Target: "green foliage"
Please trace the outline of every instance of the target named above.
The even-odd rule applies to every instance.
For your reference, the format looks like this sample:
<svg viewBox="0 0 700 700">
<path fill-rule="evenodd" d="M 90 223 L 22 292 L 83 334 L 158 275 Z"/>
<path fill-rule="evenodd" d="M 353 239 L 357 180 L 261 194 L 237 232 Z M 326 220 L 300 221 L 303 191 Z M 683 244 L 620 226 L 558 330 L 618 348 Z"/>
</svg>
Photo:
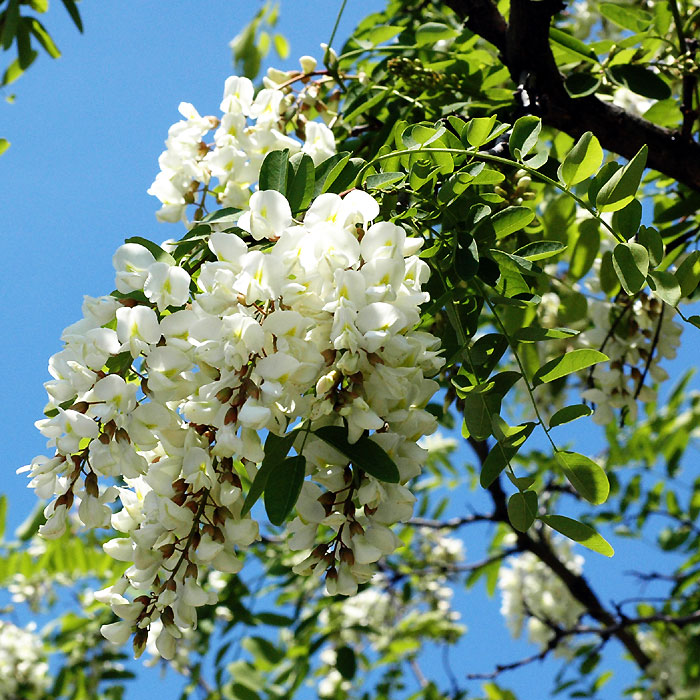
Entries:
<svg viewBox="0 0 700 700">
<path fill-rule="evenodd" d="M 424 683 L 410 680 L 408 670 L 422 667 L 421 646 L 456 644 L 465 632 L 438 593 L 446 588 L 496 593 L 500 572 L 518 557 L 532 556 L 582 610 L 575 624 L 539 618 L 541 626 L 555 632 L 540 650 L 543 659 L 562 645 L 568 659 L 557 682 L 560 694 L 593 698 L 609 680 L 605 643 L 615 635 L 634 659 L 646 654 L 642 629 L 662 647 L 678 637 L 689 650 L 697 644 L 697 623 L 674 625 L 667 620 L 696 614 L 700 576 L 700 485 L 688 453 L 700 424 L 700 407 L 686 380 L 655 398 L 663 374 L 657 360 L 675 353 L 668 321 L 687 320 L 689 335 L 700 329 L 700 315 L 683 312 L 700 285 L 697 221 L 700 199 L 692 187 L 646 166 L 663 167 L 648 146 L 635 146 L 625 163 L 596 124 L 566 133 L 553 127 L 544 104 L 529 103 L 530 78 L 516 86 L 503 56 L 444 4 L 389 1 L 386 9 L 365 19 L 319 75 L 290 77 L 288 88 L 314 80 L 320 105 L 308 107 L 311 120 L 338 99 L 338 116 L 330 118 L 338 152 L 317 165 L 308 154 L 272 150 L 263 158 L 258 188 L 283 193 L 295 219 L 302 220 L 314 196 L 368 190 L 380 205 L 379 221 L 392 221 L 422 243 L 420 259 L 431 271 L 419 326 L 441 338 L 444 367 L 434 378 L 442 390 L 426 408 L 444 430 L 458 435 L 459 447 L 431 444 L 424 473 L 407 484 L 416 497 L 415 517 L 396 529 L 401 546 L 380 561 L 380 576 L 362 583 L 357 597 L 323 596 L 316 577 L 303 578 L 293 572 L 303 559 L 273 527 L 249 547 L 260 578 L 229 573 L 205 585 L 223 587 L 219 606 L 208 606 L 190 640 L 186 698 L 200 693 L 209 700 L 291 698 L 304 695 L 304 685 L 335 679 L 330 696 L 337 700 L 467 698 L 480 691 L 431 668 Z M 644 117 L 682 136 L 685 88 L 696 80 L 691 46 L 677 47 L 698 30 L 698 12 L 672 4 L 598 3 L 601 21 L 591 30 L 578 21 L 574 5 L 551 20 L 549 46 L 574 110 L 591 95 L 618 102 L 618 88 L 654 101 Z M 592 574 L 579 575 L 560 555 L 561 537 L 608 558 L 631 537 L 655 542 L 658 552 L 671 553 L 662 597 L 632 609 L 630 601 L 610 606 Z M 52 693 L 54 697 L 119 697 L 126 676 L 97 634 L 99 613 L 89 607 L 85 616 L 66 611 L 50 640 L 63 656 Z M 292 517 L 306 478 L 305 439 L 312 426 L 308 422 L 265 437 L 263 462 L 256 474 L 243 459 L 232 466 L 245 495 L 244 515 L 262 498 L 269 523 L 277 528 Z M 39 511 L 2 551 L 0 580 L 9 585 L 14 576 L 112 583 L 121 572 L 88 536 L 72 534 L 48 544 L 37 559 L 27 549 L 44 518 Z M 369 474 L 377 492 L 401 483 L 407 457 L 365 432 L 358 437 L 339 425 L 313 428 L 313 433 L 352 463 L 341 475 L 347 489 Z M 214 229 L 240 236 L 238 208 L 203 213 L 169 252 L 142 237 L 130 238 L 162 261 L 182 263 L 195 277 Z M 59 53 L 41 22 L 22 14 L 28 3 L 2 3 L 2 46 L 18 50 L 4 82 L 17 78 L 36 58 L 33 41 L 54 57 Z M 232 43 L 237 70 L 253 77 L 271 48 L 284 55 L 287 43 L 276 33 L 277 6 L 267 2 Z M 316 546 L 316 557 L 349 564 L 348 534 L 329 519 L 330 546 Z M 112 356 L 105 367 L 139 381 L 129 352 Z M 478 555 L 464 564 L 446 552 L 461 536 Z M 514 694 L 489 681 L 480 690 L 488 700 L 513 700 Z M 640 665 L 638 688 L 649 689 L 654 667 Z M 587 440 L 594 419 L 605 424 L 605 441 Z M 691 684 L 700 674 L 689 654 L 683 677 Z M 75 661 L 92 650 L 101 674 Z M 467 528 L 480 521 L 490 525 L 471 540 Z M 299 517 L 293 537 L 301 539 L 307 523 Z M 63 2 L 81 29 L 74 2 Z M 299 133 L 304 121 L 285 112 Z M 146 300 L 136 293 L 114 298 Z"/>
</svg>

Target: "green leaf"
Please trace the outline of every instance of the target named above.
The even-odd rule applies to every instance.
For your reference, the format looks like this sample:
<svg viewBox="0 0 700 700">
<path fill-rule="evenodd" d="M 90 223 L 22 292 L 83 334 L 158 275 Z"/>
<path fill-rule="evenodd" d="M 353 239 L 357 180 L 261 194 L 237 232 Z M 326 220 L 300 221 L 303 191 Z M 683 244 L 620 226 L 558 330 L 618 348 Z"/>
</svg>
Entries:
<svg viewBox="0 0 700 700">
<path fill-rule="evenodd" d="M 549 258 L 559 254 L 568 248 L 566 244 L 556 241 L 546 241 L 536 241 L 529 243 L 515 251 L 515 255 L 530 261 L 536 261 Z"/>
<path fill-rule="evenodd" d="M 405 173 L 399 172 L 383 172 L 368 176 L 364 183 L 367 189 L 383 189 L 402 181 L 405 177 Z"/>
<path fill-rule="evenodd" d="M 392 483 L 399 483 L 400 476 L 397 466 L 382 447 L 365 435 L 356 442 L 352 444 L 348 442 L 346 428 L 338 426 L 324 426 L 313 431 L 315 435 L 336 449 L 349 459 L 355 466 L 381 481 Z"/>
<path fill-rule="evenodd" d="M 57 47 L 53 40 L 41 23 L 35 18 L 31 18 L 31 31 L 48 54 L 53 58 L 57 58 L 61 56 L 61 52 Z"/>
<path fill-rule="evenodd" d="M 510 206 L 494 215 L 491 220 L 497 239 L 501 239 L 527 226 L 535 217 L 535 213 L 532 209 L 522 206 Z"/>
<path fill-rule="evenodd" d="M 391 25 L 380 25 L 371 28 L 367 35 L 367 38 L 373 47 L 390 40 L 403 31 L 404 27 Z"/>
<path fill-rule="evenodd" d="M 258 186 L 260 191 L 271 190 L 275 190 L 286 196 L 287 188 L 289 153 L 289 149 L 270 151 L 263 161 L 261 166 Z"/>
<path fill-rule="evenodd" d="M 480 483 L 483 488 L 488 488 L 498 477 L 522 446 L 532 432 L 535 426 L 535 422 L 527 422 L 510 429 L 509 433 L 504 440 L 498 442 L 492 447 L 483 463 L 480 475 Z"/>
<path fill-rule="evenodd" d="M 458 31 L 444 24 L 435 22 L 429 22 L 420 25 L 416 31 L 415 38 L 416 46 L 420 47 L 429 44 L 433 44 L 440 40 L 454 38 L 460 33 Z"/>
<path fill-rule="evenodd" d="M 519 342 L 535 342 L 553 339 L 561 339 L 575 336 L 579 334 L 579 331 L 567 328 L 544 328 L 537 326 L 531 326 L 517 329 L 512 337 Z"/>
<path fill-rule="evenodd" d="M 38 51 L 31 50 L 29 56 L 25 58 L 23 62 L 18 58 L 13 61 L 4 72 L 0 87 L 3 87 L 12 83 L 17 80 L 34 61 L 38 55 Z"/>
<path fill-rule="evenodd" d="M 636 243 L 619 243 L 613 251 L 612 261 L 615 272 L 622 287 L 629 296 L 635 294 L 645 286 L 649 265 L 649 256 L 646 248 Z"/>
<path fill-rule="evenodd" d="M 549 424 L 550 429 L 560 425 L 568 423 L 582 417 L 586 417 L 591 415 L 593 411 L 590 407 L 584 404 L 575 404 L 563 408 L 554 413 L 550 419 Z"/>
<path fill-rule="evenodd" d="M 273 37 L 273 41 L 275 49 L 278 55 L 282 60 L 286 60 L 288 57 L 290 52 L 290 48 L 289 43 L 285 36 L 279 33 L 275 33 Z"/>
<path fill-rule="evenodd" d="M 314 198 L 326 191 L 324 188 L 327 180 L 333 181 L 341 171 L 343 167 L 347 164 L 350 158 L 350 152 L 344 151 L 333 155 L 315 167 L 315 181 Z"/>
<path fill-rule="evenodd" d="M 560 465 L 565 475 L 578 494 L 588 501 L 593 504 L 600 504 L 606 501 L 610 488 L 607 476 L 602 467 L 588 457 L 575 452 L 558 450 L 555 454 L 555 458 Z"/>
<path fill-rule="evenodd" d="M 537 385 L 550 382 L 600 362 L 609 360 L 608 356 L 594 349 L 581 348 L 566 353 L 544 364 L 535 374 L 533 378 L 533 385 Z"/>
<path fill-rule="evenodd" d="M 673 307 L 677 306 L 682 297 L 680 285 L 674 274 L 669 271 L 653 271 L 649 273 L 648 282 L 653 293 L 661 300 Z"/>
<path fill-rule="evenodd" d="M 314 198 L 325 192 L 339 193 L 351 186 L 360 170 L 366 162 L 361 159 L 350 157 L 350 152 L 342 152 L 332 156 L 318 165 L 315 169 L 315 177 Z"/>
<path fill-rule="evenodd" d="M 514 528 L 521 532 L 526 532 L 532 525 L 537 516 L 538 503 L 537 492 L 529 490 L 512 494 L 508 501 L 507 508 L 509 519 Z"/>
<path fill-rule="evenodd" d="M 578 235 L 571 255 L 571 259 L 569 269 L 569 275 L 575 280 L 582 279 L 591 268 L 597 257 L 599 251 L 601 238 L 598 224 L 596 220 L 588 219 L 580 223 L 578 230 Z"/>
<path fill-rule="evenodd" d="M 287 186 L 285 194 L 289 202 L 291 210 L 293 214 L 306 209 L 309 205 L 312 199 L 315 181 L 315 174 L 313 160 L 308 154 L 302 153 L 297 153 L 290 158 L 287 173 Z"/>
<path fill-rule="evenodd" d="M 347 680 L 352 680 L 356 674 L 357 664 L 355 653 L 349 646 L 343 646 L 338 649 L 336 653 L 336 668 L 342 677 Z"/>
<path fill-rule="evenodd" d="M 612 252 L 608 250 L 603 253 L 601 257 L 600 274 L 600 280 L 601 290 L 608 296 L 612 296 L 619 291 L 620 285 L 614 268 Z"/>
<path fill-rule="evenodd" d="M 6 151 L 7 151 L 11 144 L 8 140 L 4 138 L 0 138 L 0 155 L 1 155 Z"/>
<path fill-rule="evenodd" d="M 605 2 L 599 4 L 599 10 L 603 16 L 619 26 L 636 33 L 645 31 L 649 26 L 652 20 L 652 15 L 645 11 L 631 6 L 627 6 L 616 3 Z"/>
<path fill-rule="evenodd" d="M 29 18 L 22 17 L 17 28 L 16 41 L 20 67 L 25 70 L 32 63 L 32 54 L 30 30 L 31 23 Z"/>
<path fill-rule="evenodd" d="M 82 33 L 83 31 L 83 25 L 81 19 L 75 0 L 62 0 L 63 4 L 68 12 L 71 18 L 78 29 Z"/>
<path fill-rule="evenodd" d="M 276 466 L 286 458 L 295 440 L 299 433 L 296 431 L 291 431 L 282 437 L 278 436 L 273 433 L 268 433 L 264 446 L 264 459 L 252 483 L 243 505 L 241 513 L 242 516 L 246 515 L 257 501 L 265 489 L 269 476 Z"/>
<path fill-rule="evenodd" d="M 296 504 L 304 482 L 306 467 L 306 458 L 302 455 L 295 455 L 275 464 L 268 477 L 264 493 L 264 501 L 266 512 L 270 521 L 274 525 L 281 525 L 286 519 Z"/>
<path fill-rule="evenodd" d="M 625 239 L 629 239 L 636 235 L 640 227 L 642 216 L 642 204 L 635 198 L 630 201 L 625 207 L 613 213 L 612 220 L 612 225 L 613 229 L 622 235 Z"/>
<path fill-rule="evenodd" d="M 476 148 L 480 147 L 492 139 L 491 132 L 496 121 L 496 115 L 488 117 L 473 118 L 469 121 L 466 128 L 466 137 L 468 144 Z"/>
<path fill-rule="evenodd" d="M 613 81 L 637 94 L 651 99 L 662 100 L 669 98 L 672 94 L 670 86 L 659 75 L 648 68 L 637 64 L 617 64 L 610 67 L 609 71 Z"/>
<path fill-rule="evenodd" d="M 569 538 L 596 552 L 608 557 L 612 557 L 614 553 L 612 546 L 590 526 L 567 517 L 558 515 L 546 515 L 539 518 L 552 528 Z"/>
<path fill-rule="evenodd" d="M 606 162 L 601 169 L 590 181 L 588 185 L 587 194 L 588 199 L 591 205 L 595 206 L 598 193 L 602 187 L 616 172 L 622 168 L 621 164 L 615 161 Z"/>
<path fill-rule="evenodd" d="M 663 240 L 660 234 L 655 228 L 651 227 L 641 226 L 637 236 L 637 242 L 646 248 L 649 254 L 650 266 L 657 266 L 662 262 L 664 254 L 664 245 Z M 639 208 L 641 209 L 641 204 Z"/>
<path fill-rule="evenodd" d="M 509 149 L 512 155 L 515 159 L 520 160 L 532 151 L 536 145 L 541 129 L 541 121 L 538 117 L 531 115 L 527 115 L 520 118 L 514 123 L 509 141 Z"/>
<path fill-rule="evenodd" d="M 648 148 L 645 144 L 629 163 L 615 172 L 602 186 L 598 192 L 595 200 L 596 206 L 601 212 L 610 211 L 617 211 L 627 205 L 634 197 L 638 189 L 647 159 Z"/>
<path fill-rule="evenodd" d="M 0 43 L 4 50 L 9 50 L 16 36 L 20 18 L 19 0 L 9 0 L 9 5 L 3 14 L 4 18 L 0 35 Z"/>
<path fill-rule="evenodd" d="M 7 505 L 7 497 L 4 495 L 0 495 L 0 538 L 1 540 L 4 536 L 5 529 L 6 525 Z"/>
<path fill-rule="evenodd" d="M 700 315 L 692 315 L 687 319 L 691 324 L 700 329 Z"/>
<path fill-rule="evenodd" d="M 689 297 L 695 290 L 700 282 L 700 251 L 692 251 L 683 261 L 676 270 L 676 277 L 680 283 L 681 293 L 683 297 Z"/>
<path fill-rule="evenodd" d="M 174 258 L 157 244 L 145 238 L 138 236 L 134 236 L 125 240 L 125 243 L 132 243 L 140 245 L 150 251 L 157 262 L 165 262 L 171 265 L 175 264 Z"/>
<path fill-rule="evenodd" d="M 559 180 L 568 187 L 572 186 L 590 177 L 600 168 L 603 160 L 603 152 L 598 140 L 591 132 L 585 132 L 567 155 L 558 170 Z"/>
<path fill-rule="evenodd" d="M 574 58 L 592 63 L 598 63 L 597 55 L 591 47 L 567 33 L 550 26 L 549 33 L 550 40 L 564 50 L 572 54 Z"/>
<path fill-rule="evenodd" d="M 377 104 L 387 97 L 387 91 L 375 89 L 374 94 L 370 96 L 369 93 L 372 88 L 370 88 L 353 101 L 346 107 L 346 111 L 343 115 L 345 121 L 350 122 L 360 115 L 368 111 Z"/>
<path fill-rule="evenodd" d="M 568 94 L 573 98 L 583 97 L 595 93 L 598 89 L 602 82 L 599 76 L 586 72 L 576 72 L 568 75 L 564 82 L 564 86 Z"/>
</svg>

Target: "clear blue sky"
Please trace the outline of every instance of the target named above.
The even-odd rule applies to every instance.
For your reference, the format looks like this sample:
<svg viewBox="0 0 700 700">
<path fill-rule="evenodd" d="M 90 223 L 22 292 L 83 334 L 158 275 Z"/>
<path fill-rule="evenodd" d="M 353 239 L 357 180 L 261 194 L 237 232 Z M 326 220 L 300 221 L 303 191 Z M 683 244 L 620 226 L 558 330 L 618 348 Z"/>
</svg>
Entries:
<svg viewBox="0 0 700 700">
<path fill-rule="evenodd" d="M 5 249 L 2 284 L 4 343 L 0 346 L 3 394 L 0 416 L 6 432 L 0 490 L 10 495 L 10 527 L 18 525 L 36 502 L 14 470 L 45 449 L 45 441 L 32 426 L 44 407 L 47 357 L 58 350 L 61 330 L 79 317 L 83 294 L 101 295 L 113 289 L 112 251 L 127 237 L 138 234 L 158 241 L 174 235 L 175 227 L 156 223 L 154 215 L 159 203 L 145 193 L 158 169 L 157 162 L 169 125 L 178 119 L 177 106 L 180 101 L 192 102 L 202 113 L 216 113 L 225 78 L 233 71 L 228 43 L 261 4 L 231 0 L 138 2 L 85 0 L 81 5 L 86 34 L 79 36 L 59 2 L 55 2 L 45 22 L 64 55 L 56 62 L 43 55 L 28 73 L 1 96 L 17 93 L 15 105 L 0 103 L 0 136 L 11 140 L 12 148 L 0 158 L 0 218 Z M 470 631 L 461 647 L 450 654 L 458 674 L 490 670 L 495 663 L 513 660 L 533 651 L 525 644 L 510 644 L 495 601 L 486 602 L 478 587 L 472 596 L 458 599 Z M 319 42 L 328 41 L 340 0 L 283 0 L 279 30 L 290 39 L 291 55 L 283 68 L 297 67 L 296 57 L 305 54 L 320 56 Z M 606 596 L 618 595 L 629 581 L 619 574 L 652 551 L 642 543 L 625 543 L 614 564 L 588 553 L 586 571 L 601 573 L 610 583 Z M 537 664 L 520 673 L 503 676 L 502 683 L 518 692 L 521 700 L 539 700 L 551 689 L 550 674 Z M 152 689 L 174 698 L 180 683 L 169 677 L 164 682 L 151 670 L 125 696 L 130 700 L 145 697 Z M 349 3 L 337 37 L 342 41 L 356 21 L 384 4 L 379 0 Z M 467 550 L 472 560 L 478 559 L 483 545 L 468 538 L 486 539 L 484 530 L 467 533 Z M 470 496 L 455 497 L 454 511 L 461 512 Z M 611 685 L 604 699 L 619 697 L 620 684 Z"/>
</svg>

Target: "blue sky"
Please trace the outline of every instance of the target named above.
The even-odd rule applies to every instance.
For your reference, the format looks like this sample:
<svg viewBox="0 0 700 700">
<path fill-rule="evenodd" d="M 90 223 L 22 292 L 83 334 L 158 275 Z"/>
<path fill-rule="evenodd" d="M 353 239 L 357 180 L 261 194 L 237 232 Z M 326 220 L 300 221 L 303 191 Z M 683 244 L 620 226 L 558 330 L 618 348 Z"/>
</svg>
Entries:
<svg viewBox="0 0 700 700">
<path fill-rule="evenodd" d="M 140 235 L 160 241 L 175 234 L 175 227 L 155 222 L 156 200 L 145 193 L 158 170 L 157 162 L 169 125 L 178 119 L 177 106 L 180 101 L 192 102 L 202 113 L 217 113 L 225 78 L 233 71 L 228 43 L 261 4 L 229 0 L 149 2 L 84 1 L 80 4 L 86 33 L 80 36 L 57 1 L 45 21 L 64 56 L 55 62 L 43 54 L 32 69 L 0 97 L 17 93 L 15 104 L 0 103 L 0 136 L 11 140 L 12 148 L 0 158 L 0 180 L 3 184 L 0 213 L 5 251 L 2 284 L 4 343 L 0 346 L 4 399 L 0 404 L 0 419 L 6 431 L 0 490 L 10 495 L 10 527 L 19 525 L 36 501 L 14 470 L 45 449 L 45 441 L 33 427 L 45 403 L 46 360 L 59 349 L 60 331 L 79 317 L 83 294 L 100 295 L 113 290 L 112 252 L 129 236 Z M 469 632 L 462 646 L 451 654 L 459 673 L 489 668 L 533 651 L 524 644 L 505 644 L 507 633 L 498 615 L 498 600 L 486 603 L 478 588 L 472 597 L 459 596 Z M 297 67 L 296 57 L 305 54 L 320 56 L 319 42 L 328 40 L 340 2 L 283 0 L 279 30 L 291 41 L 291 57 L 281 68 Z M 516 676 L 503 676 L 502 683 L 518 691 L 522 700 L 542 698 L 551 686 L 541 667 L 536 664 Z M 151 690 L 167 688 L 167 697 L 175 697 L 179 683 L 171 678 L 161 681 L 153 670 L 125 695 L 130 700 L 143 697 Z M 384 4 L 378 0 L 349 3 L 337 36 L 341 41 L 359 19 Z M 631 568 L 652 550 L 642 543 L 626 543 L 613 568 L 618 572 Z M 587 555 L 587 569 L 609 578 L 608 559 Z M 479 559 L 480 544 L 467 544 L 468 554 Z M 455 500 L 454 510 L 461 513 L 468 496 Z M 477 530 L 466 536 L 486 539 L 486 532 Z M 687 354 L 675 367 L 690 364 Z"/>
</svg>

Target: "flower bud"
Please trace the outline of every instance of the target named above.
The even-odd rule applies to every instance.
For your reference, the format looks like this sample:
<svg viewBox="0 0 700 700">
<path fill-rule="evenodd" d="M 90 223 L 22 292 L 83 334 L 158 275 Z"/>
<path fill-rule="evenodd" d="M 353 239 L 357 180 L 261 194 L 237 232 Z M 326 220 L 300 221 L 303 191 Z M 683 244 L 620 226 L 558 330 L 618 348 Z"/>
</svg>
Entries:
<svg viewBox="0 0 700 700">
<path fill-rule="evenodd" d="M 310 56 L 306 55 L 300 58 L 299 61 L 303 74 L 310 74 L 316 69 L 317 63 L 316 59 Z"/>
</svg>

